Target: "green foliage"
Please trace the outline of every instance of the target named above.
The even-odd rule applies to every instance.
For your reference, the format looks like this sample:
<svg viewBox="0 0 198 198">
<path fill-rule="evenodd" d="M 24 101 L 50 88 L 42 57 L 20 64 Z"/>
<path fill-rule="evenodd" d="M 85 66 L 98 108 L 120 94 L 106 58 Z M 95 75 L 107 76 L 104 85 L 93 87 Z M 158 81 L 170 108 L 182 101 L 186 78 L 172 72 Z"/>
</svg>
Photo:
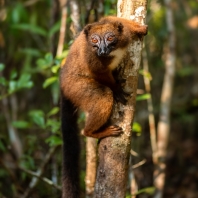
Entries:
<svg viewBox="0 0 198 198">
<path fill-rule="evenodd" d="M 104 11 L 105 15 L 116 15 L 116 11 L 117 1 L 115 0 L 105 0 L 104 3 Z"/>
<path fill-rule="evenodd" d="M 159 9 L 156 10 L 154 15 L 153 16 L 152 21 L 153 23 L 151 24 L 153 29 L 158 36 L 159 34 L 159 37 L 163 38 L 165 37 L 167 32 L 166 31 L 166 26 L 164 26 L 165 22 L 165 9 L 162 7 L 163 8 Z"/>
<path fill-rule="evenodd" d="M 181 77 L 189 76 L 193 74 L 193 72 L 195 72 L 194 68 L 193 68 L 189 66 L 185 66 L 187 67 L 183 67 L 177 71 L 177 74 Z"/>
<path fill-rule="evenodd" d="M 140 135 L 142 131 L 142 128 L 140 124 L 136 122 L 134 122 L 132 127 L 132 131 L 138 133 Z"/>
<path fill-rule="evenodd" d="M 140 94 L 142 95 L 138 95 L 136 98 L 137 101 L 146 100 L 150 98 L 151 97 L 150 94 Z"/>
<path fill-rule="evenodd" d="M 62 138 L 57 136 L 50 136 L 50 137 L 46 139 L 46 143 L 47 143 L 51 146 L 63 145 L 62 144 Z"/>
<path fill-rule="evenodd" d="M 9 9 L 8 21 L 12 24 L 16 24 L 22 21 L 27 21 L 28 16 L 28 12 L 27 11 L 23 5 L 24 4 L 22 4 L 18 2 L 17 1 L 14 5 L 14 7 L 11 7 L 10 11 Z"/>
<path fill-rule="evenodd" d="M 131 198 L 131 196 L 134 196 L 145 193 L 145 194 L 152 195 L 153 195 L 155 191 L 155 187 L 149 187 L 145 188 L 138 190 L 138 192 L 132 195 L 127 195 L 126 198 Z"/>
<path fill-rule="evenodd" d="M 42 71 L 48 69 L 52 66 L 53 62 L 53 57 L 51 53 L 46 53 L 48 54 L 45 54 L 44 58 L 40 58 L 36 61 L 38 68 L 37 66 L 38 70 L 38 71 Z"/>
<path fill-rule="evenodd" d="M 0 63 L 0 72 L 4 70 L 5 66 L 4 64 Z"/>
<path fill-rule="evenodd" d="M 47 87 L 58 80 L 58 77 L 56 76 L 52 76 L 54 77 L 47 78 L 43 84 L 43 88 L 46 88 Z"/>
<path fill-rule="evenodd" d="M 50 110 L 50 112 L 46 115 L 49 117 L 55 115 L 59 112 L 59 107 L 54 107 L 54 108 Z"/>
<path fill-rule="evenodd" d="M 46 125 L 49 129 L 50 127 L 50 130 L 53 134 L 61 132 L 60 131 L 60 122 L 54 119 L 50 119 L 48 118 Z"/>
<path fill-rule="evenodd" d="M 32 24 L 24 24 L 20 23 L 22 24 L 16 24 L 11 26 L 11 28 L 19 30 L 26 31 L 36 34 L 43 36 L 47 36 L 47 32 L 42 28 L 38 26 L 36 26 Z"/>
<path fill-rule="evenodd" d="M 31 79 L 31 74 L 26 73 L 22 73 L 17 80 L 17 77 L 18 75 L 15 69 L 13 70 L 12 70 L 10 75 L 10 79 L 6 79 L 5 77 L 0 77 L 0 85 L 2 85 L 7 92 L 5 93 L 1 93 L 0 100 L 1 100 L 5 97 L 19 91 L 24 88 L 29 89 L 33 87 L 33 81 Z"/>
<path fill-rule="evenodd" d="M 17 121 L 12 122 L 12 125 L 16 128 L 21 129 L 25 129 L 30 127 L 30 123 L 26 121 L 21 120 L 20 122 L 19 120 Z"/>
<path fill-rule="evenodd" d="M 60 21 L 59 21 L 53 25 L 50 29 L 48 33 L 48 36 L 51 37 L 57 32 L 59 31 L 60 27 Z"/>
<path fill-rule="evenodd" d="M 0 151 L 1 151 L 5 152 L 6 150 L 5 146 L 0 138 Z"/>
<path fill-rule="evenodd" d="M 33 110 L 29 112 L 29 115 L 31 119 L 33 122 L 34 123 L 38 126 L 42 128 L 43 129 L 45 129 L 46 124 L 45 126 L 44 112 L 40 110 Z"/>
<path fill-rule="evenodd" d="M 150 80 L 152 80 L 152 76 L 151 73 L 146 71 L 142 69 L 141 70 L 140 68 L 139 73 Z"/>
<path fill-rule="evenodd" d="M 42 54 L 41 53 L 38 49 L 30 48 L 22 48 L 24 49 L 20 49 L 19 52 L 21 54 L 26 56 L 37 57 L 41 57 Z"/>
</svg>

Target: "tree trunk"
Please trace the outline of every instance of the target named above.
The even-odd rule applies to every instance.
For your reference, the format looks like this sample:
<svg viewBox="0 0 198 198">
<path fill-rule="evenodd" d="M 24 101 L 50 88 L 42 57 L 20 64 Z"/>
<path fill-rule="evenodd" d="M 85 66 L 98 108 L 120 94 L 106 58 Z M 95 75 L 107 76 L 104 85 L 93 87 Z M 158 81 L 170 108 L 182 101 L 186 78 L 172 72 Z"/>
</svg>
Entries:
<svg viewBox="0 0 198 198">
<path fill-rule="evenodd" d="M 173 86 L 175 71 L 175 32 L 173 20 L 173 14 L 171 6 L 171 0 L 165 0 L 166 12 L 166 20 L 168 32 L 169 33 L 168 38 L 168 45 L 165 49 L 164 52 L 166 53 L 165 66 L 166 71 L 165 73 L 164 80 L 161 97 L 161 102 L 160 115 L 157 132 L 158 141 L 157 144 L 158 148 L 157 155 L 158 158 L 154 174 L 155 179 L 154 182 L 156 189 L 156 193 L 155 198 L 159 198 L 163 197 L 163 193 L 165 180 L 165 171 L 166 165 L 165 161 L 167 150 L 167 146 L 169 137 L 170 129 L 170 118 L 171 100 L 172 96 Z"/>
<path fill-rule="evenodd" d="M 111 137 L 105 138 L 100 141 L 98 150 L 99 154 L 99 163 L 97 171 L 97 176 L 95 188 L 95 198 L 121 198 L 125 197 L 126 186 L 128 175 L 128 171 L 129 159 L 131 144 L 131 133 L 133 118 L 134 118 L 136 99 L 136 95 L 138 80 L 138 74 L 141 58 L 141 53 L 143 45 L 143 40 L 136 38 L 131 44 L 129 48 L 126 56 L 120 65 L 122 74 L 121 78 L 126 79 L 126 83 L 124 89 L 132 93 L 126 105 L 119 104 L 115 104 L 113 112 L 111 118 L 112 123 L 120 126 L 123 128 L 124 134 L 118 137 Z M 147 1 L 145 0 L 138 1 L 124 0 L 118 0 L 118 16 L 128 19 L 131 19 L 142 24 L 144 24 L 146 13 L 146 9 Z"/>
<path fill-rule="evenodd" d="M 96 150 L 97 146 L 97 142 L 95 138 L 87 137 L 86 140 L 86 176 L 85 180 L 86 186 L 86 198 L 90 198 L 93 197 L 95 181 L 96 177 L 97 158 Z"/>
</svg>

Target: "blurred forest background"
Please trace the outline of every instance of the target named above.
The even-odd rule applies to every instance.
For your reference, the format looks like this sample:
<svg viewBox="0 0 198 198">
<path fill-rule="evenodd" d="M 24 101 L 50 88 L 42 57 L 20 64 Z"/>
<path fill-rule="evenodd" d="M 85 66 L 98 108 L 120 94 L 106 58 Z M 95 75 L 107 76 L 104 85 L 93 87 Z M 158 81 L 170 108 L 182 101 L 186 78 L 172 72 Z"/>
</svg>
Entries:
<svg viewBox="0 0 198 198">
<path fill-rule="evenodd" d="M 61 146 L 62 142 L 60 129 L 59 110 L 59 88 L 58 79 L 60 66 L 67 54 L 75 34 L 86 24 L 94 21 L 105 15 L 116 15 L 117 0 L 71 0 L 67 2 L 59 0 L 0 0 L 0 198 L 23 197 L 30 197 L 37 198 L 47 197 L 51 198 L 60 197 L 61 169 L 62 158 L 61 153 Z M 198 198 L 198 192 L 198 72 L 198 0 L 181 1 L 172 1 L 171 7 L 173 11 L 176 42 L 175 51 L 176 55 L 175 74 L 170 117 L 171 122 L 166 161 L 167 166 L 166 173 L 166 181 L 164 193 L 164 197 L 170 198 Z M 133 175 L 136 179 L 136 183 L 139 189 L 153 186 L 153 166 L 148 117 L 148 105 L 147 100 L 152 96 L 155 120 L 156 126 L 159 119 L 161 90 L 164 79 L 167 41 L 168 35 L 164 2 L 160 0 L 149 0 L 147 11 L 147 23 L 150 29 L 144 40 L 145 46 L 142 64 L 148 63 L 150 72 L 145 73 L 142 65 L 140 72 L 135 121 L 133 126 L 132 147 L 133 153 L 131 161 L 133 165 L 141 161 L 145 162 L 133 170 Z M 85 188 L 84 180 L 85 172 L 85 149 L 86 139 L 82 137 L 81 170 L 81 187 L 83 192 Z M 60 29 L 62 19 L 66 19 L 65 39 L 62 37 Z M 144 76 L 151 82 L 151 94 L 146 93 Z M 143 198 L 152 197 L 152 191 L 145 191 L 135 197 Z M 79 119 L 79 127 L 83 128 L 84 114 L 81 113 Z"/>
</svg>

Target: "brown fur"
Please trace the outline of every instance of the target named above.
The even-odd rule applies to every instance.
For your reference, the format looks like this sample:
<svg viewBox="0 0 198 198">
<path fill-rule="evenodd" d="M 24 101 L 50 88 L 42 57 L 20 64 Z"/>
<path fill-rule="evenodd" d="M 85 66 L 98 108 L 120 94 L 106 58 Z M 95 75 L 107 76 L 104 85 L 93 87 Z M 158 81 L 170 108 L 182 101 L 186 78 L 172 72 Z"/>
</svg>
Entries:
<svg viewBox="0 0 198 198">
<path fill-rule="evenodd" d="M 96 33 L 100 35 L 109 32 L 114 32 L 118 40 L 115 50 L 120 49 L 125 52 L 130 41 L 131 43 L 132 36 L 136 34 L 145 35 L 147 31 L 147 26 L 143 26 L 139 24 L 125 19 L 114 17 L 107 17 L 100 20 L 99 22 L 86 26 L 74 42 L 71 48 L 64 67 L 62 68 L 61 75 L 61 88 L 65 96 L 72 101 L 75 106 L 79 107 L 89 114 L 85 126 L 84 135 L 96 138 L 101 138 L 112 135 L 118 135 L 122 132 L 118 126 L 117 134 L 115 128 L 107 128 L 102 131 L 100 129 L 107 121 L 111 113 L 113 102 L 113 92 L 118 86 L 112 74 L 111 68 L 109 67 L 116 57 L 110 55 L 106 57 L 98 57 L 89 42 L 90 36 Z M 118 65 L 122 57 L 112 66 L 114 68 Z M 119 28 L 123 29 L 119 33 Z"/>
<path fill-rule="evenodd" d="M 79 185 L 79 154 L 80 150 L 77 133 L 77 121 L 76 108 L 80 108 L 86 112 L 87 117 L 83 134 L 86 136 L 97 138 L 103 138 L 109 136 L 119 136 L 122 132 L 122 128 L 115 125 L 110 125 L 108 121 L 111 114 L 114 101 L 126 102 L 125 95 L 128 95 L 122 90 L 121 83 L 114 77 L 117 77 L 111 73 L 119 64 L 126 52 L 128 45 L 132 40 L 134 35 L 145 35 L 147 31 L 147 26 L 143 26 L 137 23 L 116 17 L 107 17 L 100 20 L 99 22 L 87 25 L 74 42 L 71 47 L 65 63 L 61 70 L 60 78 L 61 92 L 61 125 L 63 137 L 63 191 L 62 198 L 80 198 Z M 97 44 L 94 43 L 93 37 L 97 39 Z M 111 36 L 113 40 L 108 40 Z"/>
</svg>

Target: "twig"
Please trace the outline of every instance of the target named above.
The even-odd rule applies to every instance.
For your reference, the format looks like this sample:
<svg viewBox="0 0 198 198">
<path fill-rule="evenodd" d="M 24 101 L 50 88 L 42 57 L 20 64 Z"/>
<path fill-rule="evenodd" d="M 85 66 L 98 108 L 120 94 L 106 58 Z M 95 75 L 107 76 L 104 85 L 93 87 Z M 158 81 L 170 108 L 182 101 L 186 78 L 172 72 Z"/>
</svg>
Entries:
<svg viewBox="0 0 198 198">
<path fill-rule="evenodd" d="M 12 125 L 12 120 L 10 114 L 10 112 L 8 106 L 8 100 L 9 99 L 6 98 L 2 99 L 3 106 L 2 104 L 3 113 L 5 117 L 8 130 L 9 137 L 11 144 L 14 153 L 16 158 L 19 159 L 22 155 L 22 145 L 17 132 L 15 128 Z"/>
<path fill-rule="evenodd" d="M 41 175 L 36 172 L 31 171 L 23 168 L 21 167 L 19 167 L 19 169 L 29 174 L 30 175 L 35 177 L 41 180 L 51 186 L 61 191 L 61 186 L 58 185 L 54 183 L 49 179 L 45 177 L 41 177 Z"/>
<path fill-rule="evenodd" d="M 133 168 L 131 169 L 134 169 L 139 167 L 146 163 L 146 159 L 144 159 L 131 167 Z"/>
<path fill-rule="evenodd" d="M 54 153 L 56 149 L 59 146 L 54 146 L 56 147 L 51 147 L 49 152 L 47 154 L 40 167 L 36 172 L 36 175 L 38 176 L 34 176 L 29 184 L 29 186 L 22 196 L 21 198 L 25 198 L 29 197 L 29 195 L 33 189 L 37 184 L 39 180 L 40 176 L 41 177 L 45 170 L 45 166 L 49 163 L 49 161 Z"/>
<path fill-rule="evenodd" d="M 60 1 L 61 9 L 61 24 L 60 28 L 59 39 L 58 44 L 57 51 L 56 55 L 59 56 L 62 54 L 64 43 L 66 32 L 66 28 L 67 12 L 67 0 L 58 0 Z"/>
<path fill-rule="evenodd" d="M 150 94 L 150 98 L 147 99 L 149 117 L 149 120 L 150 136 L 151 142 L 152 154 L 153 162 L 156 163 L 157 161 L 157 145 L 156 134 L 155 119 L 153 111 L 153 106 L 152 97 L 150 93 L 151 91 L 150 79 L 145 75 L 143 75 L 145 87 L 147 94 Z M 145 73 L 148 74 L 149 74 L 149 69 L 147 55 L 145 48 L 143 51 L 143 68 Z"/>
<path fill-rule="evenodd" d="M 4 159 L 0 159 L 0 163 L 5 170 L 7 171 L 10 176 L 10 177 L 13 182 L 12 184 L 13 184 L 17 187 L 15 188 L 21 191 L 23 191 L 23 188 L 20 186 L 15 174 L 14 175 L 13 171 L 11 171 L 9 167 L 4 163 Z"/>
<path fill-rule="evenodd" d="M 136 157 L 140 156 L 139 155 L 138 153 L 131 149 L 130 152 L 130 154 Z"/>
</svg>

